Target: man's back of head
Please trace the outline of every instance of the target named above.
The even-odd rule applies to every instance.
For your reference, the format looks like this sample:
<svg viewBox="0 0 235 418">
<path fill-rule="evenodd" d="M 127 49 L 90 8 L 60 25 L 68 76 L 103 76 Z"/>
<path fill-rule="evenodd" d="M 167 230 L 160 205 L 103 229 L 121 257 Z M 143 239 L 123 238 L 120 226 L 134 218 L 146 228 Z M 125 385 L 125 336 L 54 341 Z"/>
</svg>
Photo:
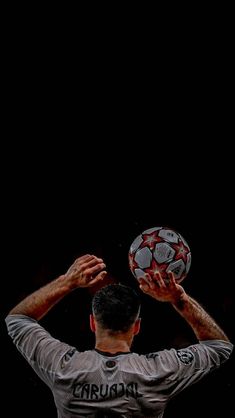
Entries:
<svg viewBox="0 0 235 418">
<path fill-rule="evenodd" d="M 116 332 L 126 332 L 137 319 L 140 311 L 140 300 L 136 292 L 130 287 L 120 284 L 111 284 L 100 289 L 94 296 L 92 302 L 92 309 L 94 317 L 101 327 L 115 333 Z"/>
</svg>

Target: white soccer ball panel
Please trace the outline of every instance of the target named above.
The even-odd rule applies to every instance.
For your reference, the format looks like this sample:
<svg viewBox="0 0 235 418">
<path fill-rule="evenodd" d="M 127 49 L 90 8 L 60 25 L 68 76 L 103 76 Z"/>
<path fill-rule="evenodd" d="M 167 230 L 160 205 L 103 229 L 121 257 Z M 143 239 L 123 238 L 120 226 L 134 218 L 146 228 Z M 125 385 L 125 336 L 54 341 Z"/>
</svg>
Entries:
<svg viewBox="0 0 235 418">
<path fill-rule="evenodd" d="M 149 234 L 155 231 L 159 231 L 157 230 L 162 229 L 162 227 L 154 227 L 156 228 L 151 228 L 144 231 L 142 234 Z"/>
<path fill-rule="evenodd" d="M 145 247 L 138 250 L 137 251 L 134 258 L 135 262 L 137 263 L 140 268 L 146 268 L 150 267 L 152 258 L 152 254 L 149 248 L 147 247 Z"/>
<path fill-rule="evenodd" d="M 156 244 L 155 247 L 153 254 L 154 257 L 158 264 L 159 263 L 163 263 L 167 262 L 173 258 L 175 254 L 175 250 L 169 245 L 166 243 L 162 242 Z"/>
<path fill-rule="evenodd" d="M 135 275 L 137 279 L 144 278 L 145 274 L 145 272 L 141 269 L 135 269 L 134 271 L 134 275 Z"/>
<path fill-rule="evenodd" d="M 179 280 L 184 272 L 185 270 L 185 265 L 182 259 L 176 261 L 174 261 L 170 263 L 166 270 L 167 274 L 170 270 L 171 271 L 173 272 L 176 279 Z"/>
<path fill-rule="evenodd" d="M 179 239 L 179 237 L 177 233 L 176 232 L 169 229 L 162 229 L 159 233 L 158 235 L 165 240 L 172 243 L 178 243 Z"/>
<path fill-rule="evenodd" d="M 142 237 L 141 236 L 140 234 L 133 242 L 130 248 L 130 253 L 132 253 L 136 251 L 139 246 L 140 246 L 143 241 Z"/>
</svg>

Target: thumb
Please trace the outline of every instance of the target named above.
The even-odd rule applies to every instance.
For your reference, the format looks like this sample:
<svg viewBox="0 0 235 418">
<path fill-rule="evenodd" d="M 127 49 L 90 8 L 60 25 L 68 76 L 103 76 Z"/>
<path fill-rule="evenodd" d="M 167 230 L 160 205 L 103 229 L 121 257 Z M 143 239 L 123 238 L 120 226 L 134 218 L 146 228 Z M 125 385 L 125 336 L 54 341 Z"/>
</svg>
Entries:
<svg viewBox="0 0 235 418">
<path fill-rule="evenodd" d="M 98 276 L 100 280 L 103 280 L 106 275 L 107 275 L 107 271 L 103 271 L 99 273 Z"/>
<path fill-rule="evenodd" d="M 146 284 L 140 284 L 139 288 L 140 286 L 140 288 L 143 292 L 147 292 L 149 288 L 150 287 Z"/>
</svg>

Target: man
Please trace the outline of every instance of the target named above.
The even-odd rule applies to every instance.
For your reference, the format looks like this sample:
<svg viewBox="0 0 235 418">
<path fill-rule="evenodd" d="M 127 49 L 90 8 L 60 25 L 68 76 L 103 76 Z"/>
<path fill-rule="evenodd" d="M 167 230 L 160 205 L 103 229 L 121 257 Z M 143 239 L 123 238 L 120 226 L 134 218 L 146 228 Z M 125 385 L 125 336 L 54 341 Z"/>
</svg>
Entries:
<svg viewBox="0 0 235 418">
<path fill-rule="evenodd" d="M 53 394 L 59 418 L 88 417 L 162 417 L 168 401 L 183 389 L 196 382 L 229 359 L 233 347 L 223 331 L 200 305 L 186 293 L 181 285 L 177 284 L 172 273 L 169 273 L 169 283 L 165 283 L 159 274 L 154 277 L 147 276 L 140 280 L 140 290 L 159 301 L 170 303 L 175 309 L 189 324 L 200 342 L 180 350 L 171 349 L 143 355 L 130 352 L 133 339 L 140 329 L 140 301 L 134 290 L 124 285 L 114 284 L 102 287 L 93 297 L 90 319 L 90 326 L 96 337 L 95 350 L 80 352 L 74 348 L 53 338 L 38 322 L 57 302 L 74 289 L 91 286 L 103 280 L 107 273 L 103 260 L 92 255 L 84 255 L 76 260 L 66 273 L 38 290 L 26 298 L 10 311 L 6 319 L 9 334 L 16 346 L 38 375 L 50 388 Z"/>
</svg>

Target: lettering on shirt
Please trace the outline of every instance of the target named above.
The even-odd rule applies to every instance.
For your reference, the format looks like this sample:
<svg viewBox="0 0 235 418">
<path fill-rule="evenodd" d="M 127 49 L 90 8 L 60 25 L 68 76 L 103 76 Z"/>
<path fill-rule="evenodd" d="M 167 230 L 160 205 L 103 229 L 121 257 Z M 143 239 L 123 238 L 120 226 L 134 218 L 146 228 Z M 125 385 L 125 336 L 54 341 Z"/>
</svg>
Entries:
<svg viewBox="0 0 235 418">
<path fill-rule="evenodd" d="M 128 397 L 136 399 L 143 396 L 138 390 L 138 384 L 134 382 L 131 382 L 127 384 L 123 383 L 115 383 L 111 385 L 107 384 L 103 384 L 99 385 L 90 383 L 82 382 L 84 383 L 75 383 L 73 393 L 77 399 L 94 400 L 103 400 L 115 398 Z"/>
</svg>

